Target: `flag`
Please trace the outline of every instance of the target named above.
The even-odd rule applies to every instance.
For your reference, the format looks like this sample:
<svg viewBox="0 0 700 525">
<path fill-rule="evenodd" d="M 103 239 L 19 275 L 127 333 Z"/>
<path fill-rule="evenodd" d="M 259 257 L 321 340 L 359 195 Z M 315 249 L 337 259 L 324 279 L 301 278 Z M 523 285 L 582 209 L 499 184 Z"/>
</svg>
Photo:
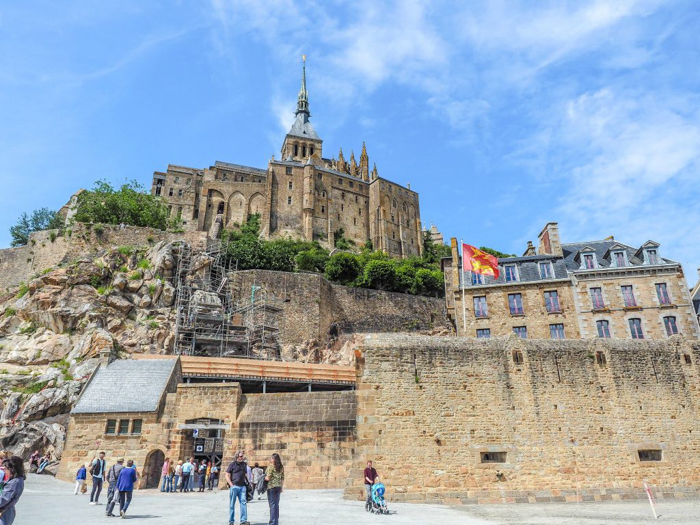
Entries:
<svg viewBox="0 0 700 525">
<path fill-rule="evenodd" d="M 462 244 L 462 252 L 463 270 L 485 275 L 489 275 L 496 279 L 499 277 L 498 259 L 496 257 L 468 244 Z"/>
</svg>

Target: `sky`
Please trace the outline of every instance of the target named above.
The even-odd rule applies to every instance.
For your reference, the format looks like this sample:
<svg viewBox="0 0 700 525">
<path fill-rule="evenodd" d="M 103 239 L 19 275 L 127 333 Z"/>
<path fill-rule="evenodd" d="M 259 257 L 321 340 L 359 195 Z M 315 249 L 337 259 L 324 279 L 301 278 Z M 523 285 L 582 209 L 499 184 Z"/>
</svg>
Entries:
<svg viewBox="0 0 700 525">
<path fill-rule="evenodd" d="M 683 264 L 690 285 L 696 282 L 700 256 L 700 6 L 695 0 L 485 1 L 274 0 L 144 1 L 130 0 L 68 1 L 0 2 L 0 246 L 9 246 L 9 228 L 22 212 L 44 207 L 59 209 L 78 188 L 90 188 L 98 178 L 117 184 L 134 179 L 149 188 L 153 172 L 174 164 L 203 168 L 222 161 L 264 168 L 272 155 L 278 156 L 285 135 L 293 121 L 303 53 L 307 56 L 307 77 L 312 123 L 324 142 L 324 157 L 361 152 L 363 140 L 380 176 L 404 184 L 419 192 L 423 224 L 469 243 L 520 255 L 548 221 L 558 221 L 563 242 L 594 240 L 610 236 L 636 247 L 650 239 L 661 243 L 660 254 Z"/>
</svg>

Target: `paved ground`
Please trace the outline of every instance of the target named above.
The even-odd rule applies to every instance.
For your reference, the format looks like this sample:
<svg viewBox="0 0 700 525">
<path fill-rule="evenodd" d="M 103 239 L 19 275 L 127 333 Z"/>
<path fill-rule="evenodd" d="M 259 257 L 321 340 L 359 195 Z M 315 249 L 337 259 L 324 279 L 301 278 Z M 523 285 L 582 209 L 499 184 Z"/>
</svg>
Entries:
<svg viewBox="0 0 700 525">
<path fill-rule="evenodd" d="M 653 519 L 647 502 L 608 502 L 602 503 L 471 506 L 454 508 L 430 505 L 388 504 L 393 514 L 388 516 L 376 516 L 365 513 L 363 503 L 342 500 L 340 490 L 283 491 L 281 505 L 281 522 L 285 525 L 357 525 L 360 521 L 364 524 L 425 525 L 482 525 L 505 524 L 532 525 L 599 525 L 618 525 L 649 523 L 667 523 L 688 525 L 700 523 L 700 501 L 657 502 L 658 522 Z M 46 476 L 29 475 L 25 491 L 17 507 L 18 513 L 15 525 L 87 525 L 122 522 L 116 518 L 106 518 L 104 505 L 90 507 L 88 495 L 73 495 L 72 485 Z M 163 494 L 152 490 L 136 492 L 127 518 L 148 525 L 168 524 L 173 525 L 203 523 L 210 525 L 226 524 L 228 517 L 228 494 L 224 492 L 212 492 L 185 494 Z M 266 525 L 269 516 L 267 502 L 255 500 L 249 506 L 249 521 L 254 525 Z M 101 500 L 106 499 L 104 491 Z"/>
</svg>

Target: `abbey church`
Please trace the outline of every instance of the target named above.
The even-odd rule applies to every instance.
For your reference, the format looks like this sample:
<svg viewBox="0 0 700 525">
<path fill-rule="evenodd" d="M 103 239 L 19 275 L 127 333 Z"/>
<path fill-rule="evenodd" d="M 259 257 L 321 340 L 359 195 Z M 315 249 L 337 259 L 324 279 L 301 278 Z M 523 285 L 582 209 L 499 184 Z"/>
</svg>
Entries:
<svg viewBox="0 0 700 525">
<path fill-rule="evenodd" d="M 261 214 L 261 235 L 267 239 L 288 237 L 318 242 L 326 248 L 333 249 L 336 237 L 343 237 L 359 246 L 370 240 L 374 248 L 382 250 L 394 257 L 420 255 L 422 251 L 422 235 L 418 194 L 411 189 L 379 177 L 376 164 L 371 169 L 364 142 L 358 164 L 353 152 L 347 162 L 341 148 L 337 159 L 323 157 L 323 142 L 311 124 L 304 62 L 295 120 L 282 145 L 280 159 L 271 158 L 266 169 L 257 168 L 217 161 L 213 166 L 203 169 L 169 165 L 166 172 L 154 172 L 152 193 L 163 198 L 169 208 L 172 217 L 179 216 L 185 230 L 207 231 L 210 238 L 218 237 L 222 229 L 231 229 L 245 222 L 251 214 Z"/>
</svg>

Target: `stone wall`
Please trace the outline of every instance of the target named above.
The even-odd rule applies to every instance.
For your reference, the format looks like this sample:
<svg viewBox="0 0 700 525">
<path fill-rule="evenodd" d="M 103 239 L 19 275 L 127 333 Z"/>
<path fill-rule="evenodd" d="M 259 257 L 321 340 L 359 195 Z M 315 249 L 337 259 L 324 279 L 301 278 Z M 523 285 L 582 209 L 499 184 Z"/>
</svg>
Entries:
<svg viewBox="0 0 700 525">
<path fill-rule="evenodd" d="M 479 503 L 612 500 L 644 498 L 643 481 L 648 482 L 658 499 L 697 495 L 700 484 L 700 344 L 676 338 L 663 341 L 541 341 L 515 339 L 485 340 L 371 334 L 365 338 L 359 363 L 357 431 L 358 443 L 357 460 L 349 474 L 345 497 L 362 498 L 361 468 L 367 459 L 373 459 L 388 488 L 389 501 Z M 640 461 L 638 450 L 659 450 L 661 461 Z M 497 463 L 482 462 L 489 459 L 503 460 Z"/>
<path fill-rule="evenodd" d="M 235 287 L 234 294 L 237 299 L 250 297 L 252 286 L 262 286 L 266 293 L 280 299 L 284 308 L 284 323 L 281 336 L 282 344 L 293 344 L 316 338 L 324 342 L 331 333 L 388 332 L 422 330 L 438 327 L 450 327 L 446 320 L 444 299 L 358 288 L 352 288 L 330 283 L 320 274 L 279 272 L 263 270 L 248 270 L 235 273 L 232 281 Z"/>
<path fill-rule="evenodd" d="M 29 243 L 25 246 L 0 250 L 0 291 L 17 286 L 23 281 L 29 281 L 32 276 L 50 268 L 73 261 L 82 257 L 90 256 L 108 248 L 123 246 L 147 246 L 161 241 L 170 242 L 176 240 L 184 240 L 194 247 L 204 248 L 206 244 L 206 232 L 196 232 L 173 233 L 155 229 L 127 226 L 123 227 L 107 225 L 91 226 L 77 222 L 72 228 L 64 231 L 52 230 L 31 233 Z"/>
</svg>

